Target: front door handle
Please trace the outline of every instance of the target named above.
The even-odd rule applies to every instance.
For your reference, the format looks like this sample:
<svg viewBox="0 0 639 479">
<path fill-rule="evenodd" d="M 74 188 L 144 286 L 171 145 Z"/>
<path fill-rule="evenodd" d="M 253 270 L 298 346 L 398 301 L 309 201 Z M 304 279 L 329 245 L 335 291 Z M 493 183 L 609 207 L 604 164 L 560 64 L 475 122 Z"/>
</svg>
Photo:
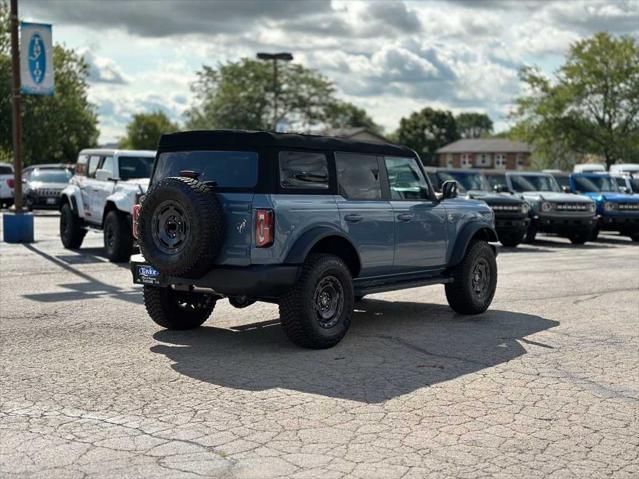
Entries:
<svg viewBox="0 0 639 479">
<path fill-rule="evenodd" d="M 402 213 L 397 216 L 398 220 L 405 222 L 411 221 L 413 217 L 413 215 L 412 214 Z"/>
<path fill-rule="evenodd" d="M 359 222 L 363 220 L 363 216 L 362 216 L 358 214 L 349 214 L 345 216 L 344 219 L 349 222 L 355 223 Z"/>
</svg>

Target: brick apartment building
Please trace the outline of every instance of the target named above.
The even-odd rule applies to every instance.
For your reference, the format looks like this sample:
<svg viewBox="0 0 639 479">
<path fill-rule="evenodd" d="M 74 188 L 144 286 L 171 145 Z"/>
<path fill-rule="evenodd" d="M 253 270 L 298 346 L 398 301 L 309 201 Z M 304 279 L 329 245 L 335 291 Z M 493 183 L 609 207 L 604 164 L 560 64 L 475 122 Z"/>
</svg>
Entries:
<svg viewBox="0 0 639 479">
<path fill-rule="evenodd" d="M 504 139 L 461 139 L 437 150 L 437 165 L 441 167 L 454 168 L 480 168 L 493 169 L 516 170 L 528 168 L 532 151 L 526 143 Z"/>
</svg>

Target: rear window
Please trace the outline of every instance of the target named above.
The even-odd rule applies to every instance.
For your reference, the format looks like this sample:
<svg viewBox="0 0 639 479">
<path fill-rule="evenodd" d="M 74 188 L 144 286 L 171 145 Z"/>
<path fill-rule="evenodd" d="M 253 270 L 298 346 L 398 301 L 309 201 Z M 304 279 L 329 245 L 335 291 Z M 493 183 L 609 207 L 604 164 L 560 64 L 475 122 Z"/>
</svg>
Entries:
<svg viewBox="0 0 639 479">
<path fill-rule="evenodd" d="M 149 178 L 151 174 L 154 157 L 149 157 L 121 156 L 118 158 L 119 170 L 119 178 L 123 180 Z M 107 157 L 102 167 L 104 169 L 109 169 L 107 162 L 110 159 Z"/>
<path fill-rule="evenodd" d="M 154 182 L 167 177 L 180 176 L 180 171 L 189 170 L 197 172 L 199 181 L 213 181 L 221 188 L 252 188 L 256 186 L 258 175 L 258 156 L 256 152 L 236 151 L 190 151 L 186 152 L 170 152 L 160 153 L 153 178 Z"/>
<path fill-rule="evenodd" d="M 13 172 L 12 167 L 7 165 L 0 165 L 0 175 L 12 174 Z"/>
</svg>

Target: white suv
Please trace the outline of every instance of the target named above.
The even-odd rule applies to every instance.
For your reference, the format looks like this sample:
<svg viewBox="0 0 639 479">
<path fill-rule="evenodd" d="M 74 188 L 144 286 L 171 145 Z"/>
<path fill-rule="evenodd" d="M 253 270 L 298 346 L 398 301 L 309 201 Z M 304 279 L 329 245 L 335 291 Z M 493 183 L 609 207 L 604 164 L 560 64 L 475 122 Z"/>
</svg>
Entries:
<svg viewBox="0 0 639 479">
<path fill-rule="evenodd" d="M 103 230 L 106 256 L 113 262 L 129 261 L 134 242 L 131 229 L 131 210 L 137 199 L 146 192 L 155 155 L 154 151 L 119 150 L 107 149 L 87 149 L 80 152 L 75 169 L 75 173 L 62 193 L 61 204 L 60 235 L 64 248 L 75 249 L 80 247 L 88 228 Z"/>
<path fill-rule="evenodd" d="M 9 208 L 13 204 L 14 198 L 14 193 L 13 189 L 14 183 L 14 171 L 12 165 L 4 163 L 0 163 L 0 207 L 4 207 Z"/>
</svg>

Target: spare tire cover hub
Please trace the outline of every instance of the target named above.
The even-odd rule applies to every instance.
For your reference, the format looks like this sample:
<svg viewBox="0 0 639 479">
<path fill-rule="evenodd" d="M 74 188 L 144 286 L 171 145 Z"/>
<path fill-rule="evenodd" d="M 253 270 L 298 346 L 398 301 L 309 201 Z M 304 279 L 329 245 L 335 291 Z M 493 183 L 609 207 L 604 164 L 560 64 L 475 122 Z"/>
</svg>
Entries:
<svg viewBox="0 0 639 479">
<path fill-rule="evenodd" d="M 168 254 L 174 254 L 180 252 L 184 247 L 187 236 L 189 232 L 189 222 L 182 206 L 174 200 L 168 200 L 163 202 L 157 207 L 153 213 L 152 222 L 152 233 L 153 241 L 160 250 Z"/>
</svg>

